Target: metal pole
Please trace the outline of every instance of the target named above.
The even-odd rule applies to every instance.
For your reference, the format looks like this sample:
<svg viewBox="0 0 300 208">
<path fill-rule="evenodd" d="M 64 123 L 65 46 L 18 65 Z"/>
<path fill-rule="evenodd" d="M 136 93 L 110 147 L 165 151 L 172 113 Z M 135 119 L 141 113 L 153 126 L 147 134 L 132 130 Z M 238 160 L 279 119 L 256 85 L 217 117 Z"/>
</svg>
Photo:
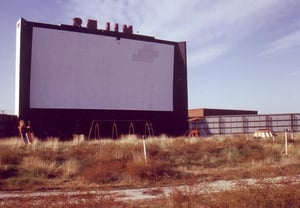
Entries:
<svg viewBox="0 0 300 208">
<path fill-rule="evenodd" d="M 288 154 L 287 149 L 287 139 L 288 135 L 288 131 L 286 128 L 285 133 L 285 155 L 287 155 Z"/>
<path fill-rule="evenodd" d="M 147 156 L 146 147 L 145 136 L 143 136 L 143 143 L 144 157 L 145 163 L 147 163 Z"/>
</svg>

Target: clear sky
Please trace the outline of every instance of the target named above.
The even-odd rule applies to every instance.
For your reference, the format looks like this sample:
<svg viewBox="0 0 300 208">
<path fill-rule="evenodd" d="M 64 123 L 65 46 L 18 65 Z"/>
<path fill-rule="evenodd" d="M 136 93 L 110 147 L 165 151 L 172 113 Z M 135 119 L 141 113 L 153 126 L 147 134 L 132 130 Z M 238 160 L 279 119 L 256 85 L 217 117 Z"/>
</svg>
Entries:
<svg viewBox="0 0 300 208">
<path fill-rule="evenodd" d="M 189 108 L 219 108 L 257 110 L 260 114 L 271 113 L 300 113 L 300 97 L 298 90 L 300 90 L 300 0 L 156 0 L 0 0 L 0 113 L 14 114 L 15 72 L 15 53 L 16 23 L 18 19 L 22 17 L 30 21 L 41 22 L 52 24 L 72 24 L 72 17 L 81 17 L 85 26 L 88 18 L 98 20 L 98 28 L 104 28 L 106 22 L 132 25 L 135 33 L 154 36 L 159 39 L 163 39 L 175 41 L 187 41 Z"/>
</svg>

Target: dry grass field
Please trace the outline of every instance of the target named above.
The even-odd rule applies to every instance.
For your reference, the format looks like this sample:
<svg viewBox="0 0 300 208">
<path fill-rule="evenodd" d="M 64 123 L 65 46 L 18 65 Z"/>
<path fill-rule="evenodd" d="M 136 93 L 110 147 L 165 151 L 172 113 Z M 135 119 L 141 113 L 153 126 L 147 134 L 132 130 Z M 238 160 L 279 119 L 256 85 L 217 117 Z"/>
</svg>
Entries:
<svg viewBox="0 0 300 208">
<path fill-rule="evenodd" d="M 76 136 L 72 141 L 61 142 L 55 138 L 50 138 L 46 141 L 35 140 L 31 145 L 24 145 L 19 138 L 9 138 L 0 140 L 0 192 L 23 191 L 35 191 L 58 190 L 62 191 L 75 190 L 106 190 L 145 187 L 155 187 L 187 185 L 193 188 L 196 184 L 220 180 L 261 179 L 281 176 L 292 177 L 300 177 L 300 135 L 298 134 L 288 141 L 288 155 L 285 154 L 284 135 L 278 135 L 274 141 L 270 139 L 254 139 L 251 135 L 235 136 L 216 136 L 208 138 L 169 138 L 165 136 L 153 137 L 146 140 L 147 158 L 145 162 L 143 147 L 143 140 L 134 136 L 126 136 L 117 140 L 104 139 L 88 141 Z M 44 197 L 21 198 L 0 200 L 0 207 L 125 207 L 300 207 L 300 184 L 287 182 L 279 184 L 263 183 L 258 185 L 240 184 L 238 188 L 219 192 L 198 192 L 191 189 L 183 190 L 174 189 L 170 194 L 153 200 L 121 201 L 111 196 L 88 194 L 72 196 L 66 194 Z"/>
</svg>

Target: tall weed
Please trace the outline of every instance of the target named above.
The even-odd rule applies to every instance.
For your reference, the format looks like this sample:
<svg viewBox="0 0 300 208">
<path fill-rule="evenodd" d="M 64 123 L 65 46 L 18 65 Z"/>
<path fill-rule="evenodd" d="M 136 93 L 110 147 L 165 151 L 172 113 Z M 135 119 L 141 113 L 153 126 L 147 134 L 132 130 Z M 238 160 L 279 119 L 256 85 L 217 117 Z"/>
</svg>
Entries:
<svg viewBox="0 0 300 208">
<path fill-rule="evenodd" d="M 99 185 L 109 183 L 122 184 L 126 186 L 146 184 L 180 183 L 184 180 L 192 180 L 196 178 L 200 181 L 207 180 L 271 177 L 281 175 L 300 175 L 300 154 L 299 150 L 300 140 L 295 140 L 289 143 L 287 156 L 283 153 L 284 147 L 283 137 L 275 140 L 260 140 L 251 138 L 247 136 L 222 137 L 204 138 L 186 138 L 182 137 L 172 138 L 162 135 L 161 137 L 146 138 L 146 161 L 143 146 L 143 140 L 136 136 L 124 136 L 119 140 L 85 140 L 81 137 L 75 137 L 73 141 L 61 142 L 55 138 L 50 138 L 46 141 L 35 140 L 32 145 L 25 145 L 16 138 L 0 140 L 0 176 L 7 185 L 18 178 L 40 180 L 50 187 L 56 186 L 60 179 L 60 186 L 68 186 L 69 181 L 84 180 L 88 183 Z M 22 189 L 17 182 L 10 185 L 16 189 Z"/>
</svg>

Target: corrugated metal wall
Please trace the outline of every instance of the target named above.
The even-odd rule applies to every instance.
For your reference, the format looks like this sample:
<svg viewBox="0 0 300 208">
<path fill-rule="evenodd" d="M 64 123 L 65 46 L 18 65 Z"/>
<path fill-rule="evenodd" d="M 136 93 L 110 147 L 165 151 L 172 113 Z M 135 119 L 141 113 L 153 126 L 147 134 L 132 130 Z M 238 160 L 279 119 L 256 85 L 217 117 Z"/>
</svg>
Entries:
<svg viewBox="0 0 300 208">
<path fill-rule="evenodd" d="M 287 129 L 289 131 L 300 132 L 300 114 L 268 114 L 266 115 L 240 115 L 228 116 L 230 115 L 222 116 L 207 116 L 201 119 L 193 120 L 189 121 L 189 126 L 190 130 L 198 130 L 202 134 L 210 135 L 219 134 L 246 134 L 253 133 L 259 129 L 269 129 L 275 132 L 283 132 Z"/>
</svg>

